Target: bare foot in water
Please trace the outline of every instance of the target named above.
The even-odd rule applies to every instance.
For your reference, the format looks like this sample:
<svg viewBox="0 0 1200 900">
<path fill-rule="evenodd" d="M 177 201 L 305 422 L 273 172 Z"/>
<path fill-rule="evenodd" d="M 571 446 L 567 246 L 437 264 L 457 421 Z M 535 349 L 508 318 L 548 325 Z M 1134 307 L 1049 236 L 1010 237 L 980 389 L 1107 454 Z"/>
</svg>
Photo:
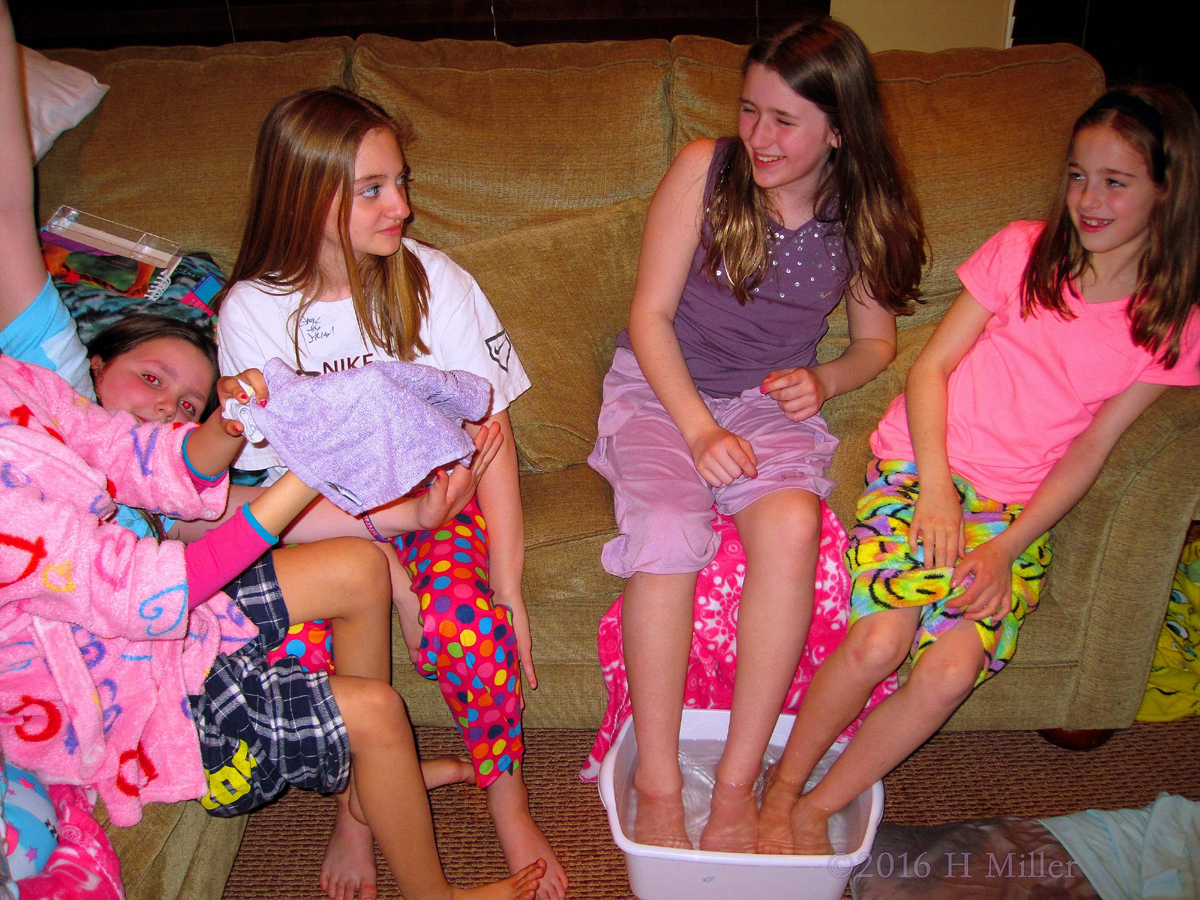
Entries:
<svg viewBox="0 0 1200 900">
<path fill-rule="evenodd" d="M 345 792 L 338 796 L 337 811 L 333 830 L 327 843 L 320 873 L 320 885 L 332 900 L 354 900 L 356 895 L 361 900 L 374 900 L 377 896 L 374 845 L 370 828 L 350 815 Z"/>
<path fill-rule="evenodd" d="M 634 822 L 632 839 L 639 843 L 681 849 L 694 849 L 686 831 L 684 809 L 681 789 L 661 795 L 636 788 L 636 817 Z"/>
<path fill-rule="evenodd" d="M 768 771 L 759 818 L 757 844 L 756 852 L 760 854 L 785 855 L 793 854 L 793 841 L 791 819 L 791 813 L 800 794 L 799 787 L 778 781 L 778 765 L 774 765 Z"/>
<path fill-rule="evenodd" d="M 451 897 L 455 900 L 534 900 L 546 871 L 546 864 L 544 860 L 538 859 L 503 881 L 475 888 L 466 889 L 451 887 Z"/>
<path fill-rule="evenodd" d="M 792 834 L 794 853 L 798 855 L 831 855 L 835 852 L 828 835 L 828 820 L 831 813 L 823 809 L 816 808 L 802 797 L 795 807 L 791 816 Z"/>
<path fill-rule="evenodd" d="M 752 784 L 731 785 L 718 782 L 714 785 L 709 820 L 700 838 L 700 849 L 706 851 L 741 853 L 754 853 L 757 845 L 758 825 L 758 807 Z"/>
<path fill-rule="evenodd" d="M 567 877 L 547 839 L 530 814 L 527 789 L 520 773 L 507 772 L 496 779 L 487 789 L 488 809 L 511 872 L 540 860 L 544 869 L 536 895 L 537 900 L 563 900 L 568 886 Z"/>
<path fill-rule="evenodd" d="M 448 755 L 421 761 L 421 767 L 424 784 L 427 791 L 446 785 L 464 783 L 474 784 L 476 780 L 474 768 L 468 760 L 457 756 Z"/>
</svg>

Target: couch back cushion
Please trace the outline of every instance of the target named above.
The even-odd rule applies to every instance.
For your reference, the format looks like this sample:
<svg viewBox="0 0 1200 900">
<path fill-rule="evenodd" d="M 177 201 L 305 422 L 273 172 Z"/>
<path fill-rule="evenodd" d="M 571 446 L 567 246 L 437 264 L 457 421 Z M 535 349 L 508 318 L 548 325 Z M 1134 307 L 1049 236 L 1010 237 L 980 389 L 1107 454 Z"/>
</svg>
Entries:
<svg viewBox="0 0 1200 900">
<path fill-rule="evenodd" d="M 208 251 L 227 272 L 232 266 L 240 243 L 252 158 L 259 128 L 268 111 L 280 99 L 307 88 L 344 84 L 352 41 L 347 38 L 318 38 L 288 43 L 250 42 L 217 47 L 134 47 L 105 51 L 67 50 L 46 51 L 50 57 L 90 72 L 112 87 L 95 112 L 74 129 L 63 134 L 38 167 L 41 221 L 63 203 L 182 243 L 186 251 Z"/>
<path fill-rule="evenodd" d="M 516 229 L 542 224 L 651 194 L 670 160 L 670 115 L 666 97 L 669 62 L 668 42 L 655 40 L 513 47 L 499 43 L 438 40 L 418 43 L 377 35 L 364 35 L 355 44 L 352 72 L 356 89 L 411 126 L 416 136 L 407 154 L 414 176 L 410 197 L 415 213 L 410 234 L 444 249 Z"/>
<path fill-rule="evenodd" d="M 603 379 L 611 363 L 617 334 L 626 325 L 646 207 L 645 200 L 631 200 L 594 213 L 453 247 L 448 252 L 474 275 L 498 313 L 531 380 L 532 387 L 509 408 L 517 447 L 523 466 L 534 471 L 554 471 L 585 461 L 595 442 Z"/>
</svg>

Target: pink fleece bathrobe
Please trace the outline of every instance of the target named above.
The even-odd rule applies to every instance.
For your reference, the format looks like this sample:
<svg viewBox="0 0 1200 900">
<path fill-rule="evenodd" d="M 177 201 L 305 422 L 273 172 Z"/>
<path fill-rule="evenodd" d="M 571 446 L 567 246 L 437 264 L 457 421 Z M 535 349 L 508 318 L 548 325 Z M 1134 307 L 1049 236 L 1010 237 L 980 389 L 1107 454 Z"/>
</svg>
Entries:
<svg viewBox="0 0 1200 900">
<path fill-rule="evenodd" d="M 140 425 L 127 413 L 110 414 L 75 393 L 59 376 L 39 367 L 0 356 L 0 742 L 8 759 L 48 782 L 89 786 L 101 793 L 114 824 L 129 825 L 139 821 L 143 804 L 198 798 L 208 790 L 187 696 L 198 691 L 218 651 L 235 649 L 257 632 L 228 597 L 219 593 L 189 613 L 183 544 L 143 539 L 109 521 L 118 502 L 181 519 L 216 518 L 225 507 L 227 480 L 198 492 L 183 462 L 182 443 L 189 426 Z"/>
</svg>

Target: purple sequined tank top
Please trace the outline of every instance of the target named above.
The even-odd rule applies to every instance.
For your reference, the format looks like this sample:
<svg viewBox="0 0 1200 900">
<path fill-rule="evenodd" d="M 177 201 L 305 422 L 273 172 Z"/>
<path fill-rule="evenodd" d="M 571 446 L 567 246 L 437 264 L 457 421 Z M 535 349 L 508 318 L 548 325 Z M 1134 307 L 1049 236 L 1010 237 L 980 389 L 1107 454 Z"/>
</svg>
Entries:
<svg viewBox="0 0 1200 900">
<path fill-rule="evenodd" d="M 827 318 L 840 301 L 853 266 L 845 247 L 841 222 L 821 222 L 813 219 L 793 231 L 771 221 L 769 266 L 760 285 L 751 293 L 752 301 L 741 307 L 725 281 L 711 282 L 704 271 L 705 247 L 712 237 L 705 224 L 673 324 L 690 374 L 697 388 L 714 397 L 735 397 L 748 388 L 757 387 L 772 370 L 816 365 L 818 344 L 828 329 Z M 736 138 L 719 139 L 708 173 L 705 195 L 707 205 L 726 154 L 741 150 Z M 632 350 L 626 331 L 619 335 L 617 345 Z"/>
</svg>

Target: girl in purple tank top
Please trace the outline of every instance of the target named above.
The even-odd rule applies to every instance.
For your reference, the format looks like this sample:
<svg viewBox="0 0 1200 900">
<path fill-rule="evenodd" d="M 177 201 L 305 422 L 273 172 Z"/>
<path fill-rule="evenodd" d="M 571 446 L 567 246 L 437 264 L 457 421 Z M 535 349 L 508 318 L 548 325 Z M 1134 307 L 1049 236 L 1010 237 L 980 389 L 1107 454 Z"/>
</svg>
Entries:
<svg viewBox="0 0 1200 900">
<path fill-rule="evenodd" d="M 820 502 L 834 486 L 825 473 L 837 443 L 818 414 L 825 400 L 865 385 L 886 368 L 895 353 L 895 315 L 910 311 L 924 261 L 924 229 L 885 128 L 870 58 L 856 34 L 827 16 L 802 21 L 779 36 L 752 47 L 746 59 L 737 139 L 695 141 L 684 147 L 660 183 L 648 211 L 628 332 L 622 335 L 605 387 L 597 444 L 589 462 L 613 484 L 619 535 L 604 547 L 603 562 L 608 572 L 627 579 L 623 611 L 623 645 L 638 745 L 636 841 L 687 848 L 677 752 L 697 574 L 714 557 L 720 541 L 712 529 L 713 507 L 734 518 L 748 558 L 738 622 L 739 657 L 729 736 L 717 772 L 711 814 L 700 843 L 701 849 L 755 852 L 758 813 L 752 787 L 803 648 L 812 614 L 814 577 L 820 537 Z M 827 329 L 826 318 L 845 295 L 851 342 L 837 360 L 817 365 L 816 345 Z"/>
</svg>

